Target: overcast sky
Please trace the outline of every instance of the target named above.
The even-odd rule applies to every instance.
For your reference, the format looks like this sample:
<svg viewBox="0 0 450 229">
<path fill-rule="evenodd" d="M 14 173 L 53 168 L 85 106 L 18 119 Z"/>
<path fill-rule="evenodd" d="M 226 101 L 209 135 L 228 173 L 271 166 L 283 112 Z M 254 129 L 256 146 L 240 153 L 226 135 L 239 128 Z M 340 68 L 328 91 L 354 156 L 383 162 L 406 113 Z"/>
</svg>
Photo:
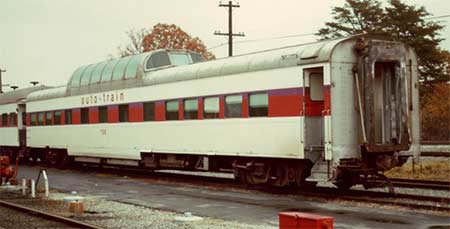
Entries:
<svg viewBox="0 0 450 229">
<path fill-rule="evenodd" d="M 109 54 L 118 55 L 117 47 L 129 43 L 125 31 L 133 28 L 150 28 L 159 22 L 176 24 L 194 37 L 199 37 L 209 49 L 228 42 L 225 36 L 213 36 L 215 30 L 227 32 L 227 9 L 218 6 L 219 0 L 130 0 L 126 1 L 98 0 L 0 0 L 0 68 L 8 70 L 3 75 L 3 83 L 27 87 L 30 81 L 38 81 L 43 84 L 52 86 L 66 84 L 72 73 L 79 66 L 105 60 Z M 286 0 L 278 1 L 242 0 L 238 2 L 241 7 L 233 10 L 234 32 L 243 32 L 247 36 L 235 38 L 235 43 L 234 53 L 239 54 L 313 41 L 318 38 L 311 36 L 303 36 L 286 39 L 266 39 L 256 42 L 241 42 L 247 40 L 271 38 L 290 35 L 315 33 L 326 22 L 331 20 L 331 7 L 343 5 L 344 0 Z M 435 16 L 450 15 L 450 2 L 446 0 L 406 0 L 408 4 L 422 5 Z M 450 50 L 450 29 L 446 28 L 442 33 L 442 37 L 448 39 L 440 45 L 447 50 Z M 227 56 L 227 44 L 210 50 L 218 57 Z M 450 18 L 444 18 L 440 20 L 448 27 Z M 4 92 L 11 89 L 4 87 Z"/>
</svg>

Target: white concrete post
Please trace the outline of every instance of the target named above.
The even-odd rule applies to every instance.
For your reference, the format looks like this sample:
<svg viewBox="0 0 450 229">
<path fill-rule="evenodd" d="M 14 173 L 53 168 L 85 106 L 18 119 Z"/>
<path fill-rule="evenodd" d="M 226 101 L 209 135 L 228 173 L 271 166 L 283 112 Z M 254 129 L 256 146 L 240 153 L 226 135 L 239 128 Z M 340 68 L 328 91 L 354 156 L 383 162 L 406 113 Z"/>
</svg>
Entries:
<svg viewBox="0 0 450 229">
<path fill-rule="evenodd" d="M 49 184 L 47 175 L 45 170 L 42 171 L 44 179 L 45 192 L 45 196 L 48 197 L 49 195 Z"/>
<path fill-rule="evenodd" d="M 26 194 L 27 185 L 26 184 L 26 179 L 22 179 L 22 195 L 25 196 Z"/>
<path fill-rule="evenodd" d="M 35 181 L 33 178 L 31 181 L 31 197 L 34 198 L 36 197 L 35 186 Z"/>
</svg>

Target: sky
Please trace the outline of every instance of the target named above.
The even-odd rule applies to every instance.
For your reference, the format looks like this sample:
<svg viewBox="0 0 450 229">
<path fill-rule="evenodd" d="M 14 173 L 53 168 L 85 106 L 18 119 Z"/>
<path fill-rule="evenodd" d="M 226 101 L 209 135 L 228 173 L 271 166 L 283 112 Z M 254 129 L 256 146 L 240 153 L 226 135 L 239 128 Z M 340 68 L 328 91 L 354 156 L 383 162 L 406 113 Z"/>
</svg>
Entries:
<svg viewBox="0 0 450 229">
<path fill-rule="evenodd" d="M 194 37 L 199 37 L 217 58 L 228 56 L 227 37 L 213 35 L 214 31 L 228 32 L 228 10 L 218 6 L 219 0 L 129 0 L 125 1 L 115 0 L 0 0 L 0 69 L 7 69 L 2 75 L 3 84 L 17 85 L 21 88 L 30 86 L 29 81 L 38 81 L 42 84 L 52 86 L 65 85 L 76 67 L 105 60 L 111 54 L 117 56 L 119 46 L 124 46 L 130 42 L 125 32 L 134 28 L 150 28 L 159 22 L 175 24 Z M 280 39 L 273 38 L 301 34 L 313 34 L 327 22 L 332 20 L 331 10 L 335 6 L 342 6 L 345 0 L 317 0 L 313 1 L 299 0 L 266 1 L 261 0 L 240 0 L 238 8 L 233 8 L 233 33 L 243 32 L 246 37 L 235 37 L 234 54 L 241 54 L 296 44 L 315 41 L 317 37 L 309 35 Z M 450 2 L 446 0 L 406 0 L 406 3 L 425 7 L 433 16 L 450 15 Z M 442 48 L 450 51 L 450 28 L 446 28 L 440 35 L 447 40 L 441 43 Z M 439 19 L 445 26 L 450 27 L 450 18 Z M 10 91 L 9 87 L 4 86 L 3 91 Z M 259 40 L 252 42 L 244 41 Z"/>
</svg>

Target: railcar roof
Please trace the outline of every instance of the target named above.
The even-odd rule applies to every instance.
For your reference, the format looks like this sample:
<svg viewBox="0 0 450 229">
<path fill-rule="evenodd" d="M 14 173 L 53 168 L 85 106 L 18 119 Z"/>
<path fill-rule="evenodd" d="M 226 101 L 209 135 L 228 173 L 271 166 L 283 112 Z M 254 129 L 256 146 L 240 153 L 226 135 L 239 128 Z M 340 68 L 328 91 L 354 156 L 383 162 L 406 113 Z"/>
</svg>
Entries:
<svg viewBox="0 0 450 229">
<path fill-rule="evenodd" d="M 50 87 L 42 85 L 38 86 L 35 86 L 22 89 L 18 89 L 13 91 L 7 92 L 0 94 L 0 104 L 7 104 L 19 102 L 26 99 L 29 94 L 36 91 L 40 91 L 51 88 L 51 87 Z"/>
<path fill-rule="evenodd" d="M 360 35 L 296 45 L 263 51 L 218 59 L 209 61 L 196 63 L 193 56 L 190 56 L 190 64 L 178 66 L 174 62 L 171 55 L 168 64 L 154 67 L 150 60 L 161 53 L 165 53 L 170 56 L 171 51 L 178 52 L 192 53 L 184 50 L 157 50 L 123 58 L 116 60 L 107 61 L 83 66 L 75 70 L 66 87 L 62 87 L 31 94 L 27 100 L 40 100 L 66 96 L 77 95 L 128 88 L 144 86 L 211 77 L 223 76 L 227 75 L 300 65 L 329 62 L 334 49 L 339 43 L 355 39 L 364 36 L 373 37 L 366 35 Z"/>
</svg>

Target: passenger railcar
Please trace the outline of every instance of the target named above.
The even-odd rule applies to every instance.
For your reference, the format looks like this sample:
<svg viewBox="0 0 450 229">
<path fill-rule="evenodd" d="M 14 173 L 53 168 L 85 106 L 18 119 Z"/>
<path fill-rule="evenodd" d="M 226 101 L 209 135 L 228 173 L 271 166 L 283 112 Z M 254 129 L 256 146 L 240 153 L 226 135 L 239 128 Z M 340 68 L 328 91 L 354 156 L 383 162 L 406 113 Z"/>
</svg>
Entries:
<svg viewBox="0 0 450 229">
<path fill-rule="evenodd" d="M 234 171 L 236 178 L 252 184 L 268 183 L 278 186 L 293 184 L 303 185 L 305 181 L 330 181 L 344 188 L 360 183 L 368 187 L 375 185 L 370 181 L 380 176 L 379 172 L 402 165 L 406 158 L 419 151 L 419 128 L 417 74 L 417 61 L 413 50 L 402 43 L 365 35 L 292 46 L 204 62 L 198 54 L 177 50 L 161 50 L 80 67 L 73 74 L 66 86 L 31 93 L 27 98 L 27 144 L 31 152 L 36 152 L 42 160 L 57 164 L 72 160 L 76 162 L 144 167 L 151 170 L 165 168 L 218 171 L 226 169 Z"/>
</svg>

